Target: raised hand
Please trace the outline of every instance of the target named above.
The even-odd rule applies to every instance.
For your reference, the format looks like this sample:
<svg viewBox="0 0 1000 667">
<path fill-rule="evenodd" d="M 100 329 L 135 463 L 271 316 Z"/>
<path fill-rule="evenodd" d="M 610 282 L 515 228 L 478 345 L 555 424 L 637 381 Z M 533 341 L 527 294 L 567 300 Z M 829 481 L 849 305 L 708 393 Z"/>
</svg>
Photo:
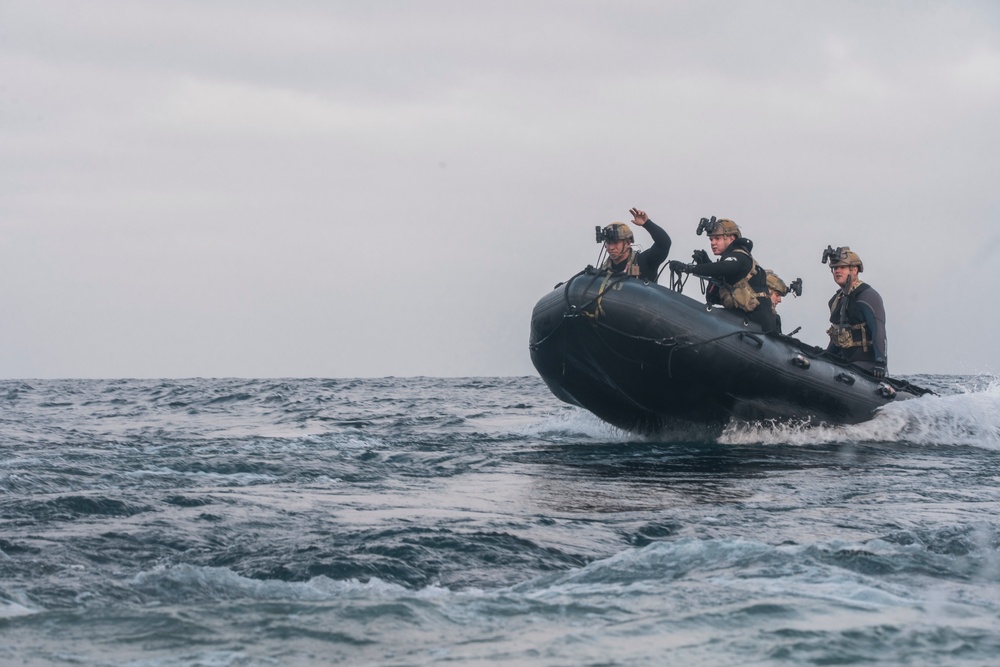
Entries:
<svg viewBox="0 0 1000 667">
<path fill-rule="evenodd" d="M 632 223 L 642 227 L 649 219 L 648 214 L 644 211 L 636 208 L 632 208 L 628 211 L 633 215 Z"/>
</svg>

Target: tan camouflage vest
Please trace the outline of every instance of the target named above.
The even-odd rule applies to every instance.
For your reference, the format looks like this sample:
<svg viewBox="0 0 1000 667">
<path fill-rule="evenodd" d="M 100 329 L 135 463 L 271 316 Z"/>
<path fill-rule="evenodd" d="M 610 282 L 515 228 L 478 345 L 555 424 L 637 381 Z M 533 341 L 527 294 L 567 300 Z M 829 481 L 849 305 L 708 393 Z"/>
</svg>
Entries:
<svg viewBox="0 0 1000 667">
<path fill-rule="evenodd" d="M 868 351 L 871 340 L 865 323 L 844 326 L 833 324 L 828 328 L 827 333 L 833 345 L 845 349 L 856 347 L 861 347 L 864 352 Z M 831 317 L 835 316 L 841 305 L 841 300 L 849 296 L 840 291 L 830 308 Z M 851 285 L 850 292 L 858 288 L 863 282 L 859 279 Z"/>
<path fill-rule="evenodd" d="M 828 328 L 827 332 L 833 345 L 845 349 L 853 347 L 861 347 L 863 351 L 868 352 L 870 341 L 867 334 L 867 328 L 865 323 L 846 326 L 832 325 Z"/>
<path fill-rule="evenodd" d="M 741 249 L 733 251 L 745 254 L 750 257 L 753 264 L 750 272 L 731 287 L 722 281 L 719 286 L 719 293 L 723 306 L 727 309 L 737 309 L 747 312 L 753 312 L 758 306 L 761 298 L 769 300 L 769 294 L 765 292 L 757 292 L 750 286 L 749 282 L 760 270 L 759 266 L 749 253 Z"/>
<path fill-rule="evenodd" d="M 636 261 L 638 253 L 634 249 L 630 249 L 630 255 L 623 272 L 631 276 L 639 277 L 640 273 L 640 268 Z M 612 263 L 610 257 L 605 260 L 605 261 L 601 268 L 604 270 L 612 270 Z"/>
</svg>

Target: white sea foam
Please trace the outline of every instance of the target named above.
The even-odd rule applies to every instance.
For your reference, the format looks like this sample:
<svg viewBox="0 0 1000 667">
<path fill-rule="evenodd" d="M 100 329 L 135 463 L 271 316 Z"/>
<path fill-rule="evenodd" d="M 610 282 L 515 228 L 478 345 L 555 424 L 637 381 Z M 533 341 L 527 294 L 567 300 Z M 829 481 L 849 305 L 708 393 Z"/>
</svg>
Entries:
<svg viewBox="0 0 1000 667">
<path fill-rule="evenodd" d="M 805 445 L 835 443 L 895 442 L 920 445 L 955 445 L 979 447 L 991 450 L 1000 450 L 1000 383 L 994 380 L 982 386 L 963 388 L 963 392 L 942 396 L 928 396 L 887 405 L 879 410 L 871 421 L 853 425 L 805 424 L 801 423 L 759 424 L 734 423 L 729 425 L 720 438 L 720 442 L 727 444 L 790 444 Z"/>
<path fill-rule="evenodd" d="M 837 425 L 809 422 L 732 422 L 718 435 L 710 427 L 694 424 L 680 424 L 649 437 L 659 442 L 702 442 L 716 440 L 720 443 L 733 445 L 772 444 L 811 445 L 837 443 L 899 443 L 919 445 L 947 445 L 970 446 L 1000 451 L 1000 379 L 984 376 L 950 388 L 954 393 L 940 396 L 932 395 L 890 404 L 878 410 L 873 419 L 859 424 Z M 626 442 L 644 438 L 609 425 L 584 409 L 573 409 L 522 429 L 517 434 L 558 442 L 577 441 Z"/>
<path fill-rule="evenodd" d="M 37 613 L 37 612 L 25 606 L 13 601 L 0 601 L 0 619 L 31 615 Z"/>
</svg>

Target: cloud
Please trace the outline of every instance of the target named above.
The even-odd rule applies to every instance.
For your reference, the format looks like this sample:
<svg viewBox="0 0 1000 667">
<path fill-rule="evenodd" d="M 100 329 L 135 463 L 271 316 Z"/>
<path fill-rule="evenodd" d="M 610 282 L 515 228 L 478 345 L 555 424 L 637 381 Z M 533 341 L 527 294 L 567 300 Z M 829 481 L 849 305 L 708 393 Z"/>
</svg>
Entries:
<svg viewBox="0 0 1000 667">
<path fill-rule="evenodd" d="M 992 178 L 998 170 L 998 11 L 992 3 L 621 2 L 262 2 L 82 3 L 53 1 L 0 7 L 0 248 L 10 289 L 0 295 L 9 324 L 0 334 L 10 376 L 345 375 L 479 375 L 533 373 L 525 349 L 531 306 L 546 290 L 597 258 L 590 230 L 640 205 L 673 235 L 675 258 L 705 244 L 693 228 L 704 215 L 733 216 L 755 241 L 759 261 L 786 277 L 804 277 L 806 294 L 782 305 L 784 320 L 810 342 L 821 342 L 832 283 L 818 256 L 826 244 L 849 245 L 864 256 L 867 276 L 887 300 L 894 372 L 970 372 L 1000 363 L 989 349 L 972 358 L 955 350 L 976 339 L 969 319 L 990 320 L 970 286 L 983 279 L 976 240 L 1000 208 Z"/>
</svg>

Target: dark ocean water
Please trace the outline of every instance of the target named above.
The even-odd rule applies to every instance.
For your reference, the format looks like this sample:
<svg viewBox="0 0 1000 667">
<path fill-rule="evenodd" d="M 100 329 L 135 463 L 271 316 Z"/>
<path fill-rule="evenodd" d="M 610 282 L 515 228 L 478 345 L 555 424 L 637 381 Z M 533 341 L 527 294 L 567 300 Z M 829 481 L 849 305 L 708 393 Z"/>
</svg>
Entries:
<svg viewBox="0 0 1000 667">
<path fill-rule="evenodd" d="M 607 427 L 587 412 L 558 403 L 537 378 L 322 380 L 85 380 L 0 382 L 0 664 L 9 665 L 686 665 L 997 665 L 1000 659 L 1000 385 L 991 377 L 908 377 L 942 394 L 889 406 L 870 423 L 850 427 L 732 426 L 720 435 L 691 429 L 642 439 Z"/>
</svg>

